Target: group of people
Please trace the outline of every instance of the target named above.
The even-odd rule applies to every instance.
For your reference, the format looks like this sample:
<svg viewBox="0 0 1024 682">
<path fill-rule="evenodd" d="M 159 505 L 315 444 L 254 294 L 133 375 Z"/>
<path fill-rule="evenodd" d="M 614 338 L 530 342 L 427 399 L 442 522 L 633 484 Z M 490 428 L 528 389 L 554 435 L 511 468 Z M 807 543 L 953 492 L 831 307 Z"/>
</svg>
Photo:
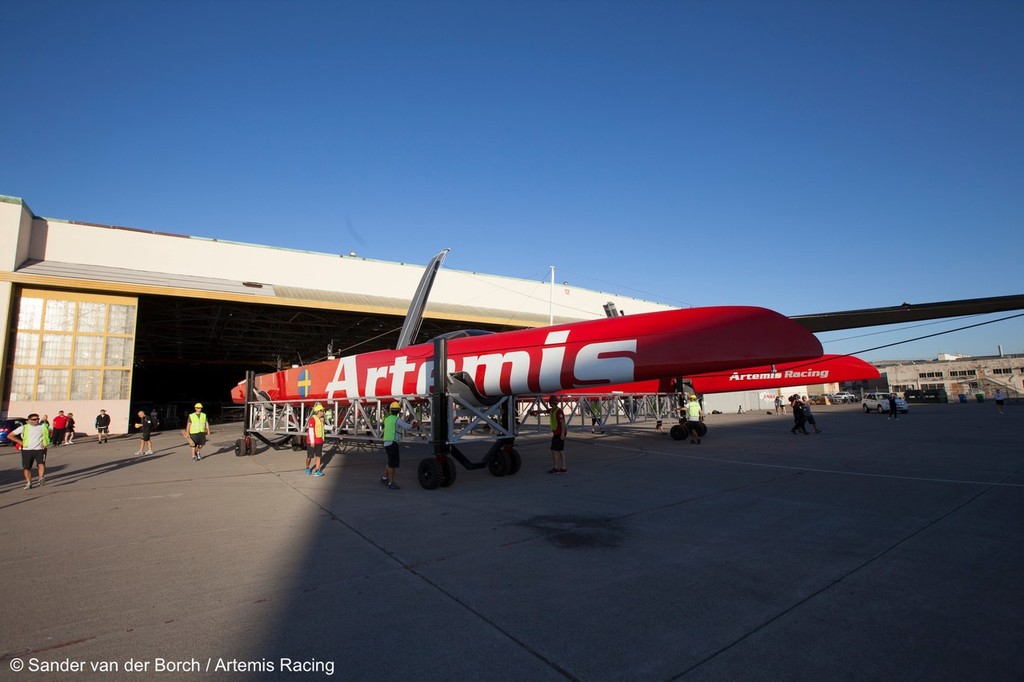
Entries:
<svg viewBox="0 0 1024 682">
<path fill-rule="evenodd" d="M 51 445 L 55 447 L 63 445 L 69 445 L 74 443 L 74 439 L 76 426 L 73 413 L 69 412 L 67 414 L 61 409 L 50 423 L 48 415 L 43 415 L 40 419 L 40 423 L 45 425 L 51 430 Z"/>
<path fill-rule="evenodd" d="M 811 404 L 807 397 L 794 394 L 789 399 L 790 404 L 794 417 L 794 425 L 790 432 L 795 434 L 799 431 L 806 435 L 810 435 L 806 427 L 809 423 L 813 428 L 815 433 L 821 433 L 821 429 L 817 427 L 815 418 L 812 412 Z M 776 397 L 776 404 L 781 403 L 781 398 Z"/>
<path fill-rule="evenodd" d="M 396 470 L 400 467 L 400 445 L 404 431 L 417 427 L 419 423 L 415 418 L 410 422 L 401 417 L 401 404 L 394 400 L 389 406 L 382 425 L 382 443 L 386 458 L 386 465 L 380 480 L 381 484 L 390 490 L 399 490 L 400 486 L 395 481 Z M 327 411 L 321 403 L 316 402 L 307 421 L 305 434 L 307 450 L 305 472 L 306 476 L 324 477 L 324 466 L 323 449 L 325 441 L 325 425 L 330 424 L 326 417 Z"/>
<path fill-rule="evenodd" d="M 8 434 L 8 438 L 21 452 L 23 472 L 26 490 L 42 485 L 45 481 L 46 459 L 48 448 L 74 443 L 74 415 L 60 410 L 51 423 L 47 415 L 30 414 L 25 423 L 15 428 Z M 192 451 L 193 461 L 202 460 L 201 451 L 210 432 L 209 423 L 200 403 L 196 403 L 195 412 L 189 415 L 186 432 Z M 148 414 L 143 410 L 139 410 L 134 425 L 140 435 L 140 446 L 135 455 L 153 454 L 151 436 L 158 423 L 155 410 Z M 108 443 L 111 419 L 105 409 L 101 409 L 95 419 L 95 425 L 98 444 Z M 33 482 L 32 477 L 33 467 L 38 471 L 37 480 Z"/>
</svg>

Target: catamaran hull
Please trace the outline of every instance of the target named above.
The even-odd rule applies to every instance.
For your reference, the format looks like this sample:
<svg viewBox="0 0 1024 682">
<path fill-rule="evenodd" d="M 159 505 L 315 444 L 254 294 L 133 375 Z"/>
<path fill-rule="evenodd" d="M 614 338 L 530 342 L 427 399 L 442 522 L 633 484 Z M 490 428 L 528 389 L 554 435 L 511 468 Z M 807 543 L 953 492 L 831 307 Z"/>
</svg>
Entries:
<svg viewBox="0 0 1024 682">
<path fill-rule="evenodd" d="M 806 328 L 773 311 L 761 307 L 723 306 L 657 312 L 453 339 L 447 344 L 447 371 L 469 377 L 479 395 L 489 397 L 606 388 L 615 385 L 718 372 L 725 370 L 812 359 L 822 356 L 821 343 Z M 393 398 L 428 394 L 432 383 L 434 344 L 425 343 L 394 350 L 370 352 L 256 376 L 255 387 L 262 397 L 282 401 L 319 400 L 344 401 L 357 398 Z M 244 380 L 232 390 L 232 400 L 244 404 L 246 388 Z"/>
</svg>

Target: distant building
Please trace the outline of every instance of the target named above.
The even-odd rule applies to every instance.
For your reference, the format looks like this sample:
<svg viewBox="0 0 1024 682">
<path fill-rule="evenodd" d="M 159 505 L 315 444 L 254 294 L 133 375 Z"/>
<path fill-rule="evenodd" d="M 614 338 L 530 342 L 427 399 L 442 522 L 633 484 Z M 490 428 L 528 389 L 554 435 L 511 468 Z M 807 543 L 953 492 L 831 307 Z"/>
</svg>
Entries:
<svg viewBox="0 0 1024 682">
<path fill-rule="evenodd" d="M 981 356 L 977 357 L 958 355 L 942 354 L 933 360 L 911 360 L 874 362 L 889 387 L 901 393 L 910 390 L 944 390 L 951 401 L 956 400 L 959 395 L 974 396 L 980 393 L 989 398 L 1000 388 L 1011 398 L 1024 395 L 1024 355 Z"/>
</svg>

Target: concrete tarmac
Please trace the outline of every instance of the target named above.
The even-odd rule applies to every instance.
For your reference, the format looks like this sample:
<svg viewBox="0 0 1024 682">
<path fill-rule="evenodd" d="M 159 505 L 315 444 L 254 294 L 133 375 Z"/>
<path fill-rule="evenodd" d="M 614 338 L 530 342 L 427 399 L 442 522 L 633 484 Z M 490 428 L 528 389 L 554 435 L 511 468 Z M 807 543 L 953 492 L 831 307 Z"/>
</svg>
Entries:
<svg viewBox="0 0 1024 682">
<path fill-rule="evenodd" d="M 791 435 L 792 417 L 765 414 L 711 415 L 702 445 L 673 441 L 647 424 L 594 434 L 574 423 L 567 445 L 570 473 L 551 476 L 547 435 L 521 437 L 522 471 L 511 477 L 461 469 L 454 487 L 426 492 L 416 482 L 416 465 L 428 453 L 423 446 L 405 446 L 397 492 L 381 487 L 382 451 L 354 449 L 333 454 L 322 479 L 304 475 L 304 453 L 261 450 L 251 458 L 233 455 L 239 425 L 216 426 L 203 462 L 193 462 L 178 432 L 156 435 L 154 456 L 134 457 L 138 441 L 125 437 L 100 446 L 90 439 L 49 451 L 47 485 L 25 492 L 16 451 L 0 449 L 0 544 L 4 578 L 0 587 L 0 679 L 293 679 L 321 677 L 349 680 L 1023 680 L 1024 672 L 1024 405 L 968 404 L 916 405 L 896 422 L 851 405 L 814 408 L 822 434 Z"/>
</svg>

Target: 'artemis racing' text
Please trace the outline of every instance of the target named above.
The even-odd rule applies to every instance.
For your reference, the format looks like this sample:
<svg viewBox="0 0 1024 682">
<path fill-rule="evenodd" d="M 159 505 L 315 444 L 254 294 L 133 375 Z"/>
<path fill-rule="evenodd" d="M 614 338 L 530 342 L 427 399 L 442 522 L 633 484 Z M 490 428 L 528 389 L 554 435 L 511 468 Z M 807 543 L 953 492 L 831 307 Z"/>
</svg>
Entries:
<svg viewBox="0 0 1024 682">
<path fill-rule="evenodd" d="M 328 676 L 333 676 L 335 669 L 334 661 L 325 661 L 316 659 L 299 660 L 283 657 L 276 660 L 263 659 L 259 660 L 217 659 L 210 669 L 216 672 L 291 672 L 322 673 Z"/>
<path fill-rule="evenodd" d="M 756 373 L 743 373 L 733 372 L 729 377 L 729 381 L 755 381 L 796 378 L 815 378 L 826 379 L 829 375 L 829 370 L 819 370 L 809 369 L 807 370 L 789 370 L 772 372 Z"/>
</svg>

